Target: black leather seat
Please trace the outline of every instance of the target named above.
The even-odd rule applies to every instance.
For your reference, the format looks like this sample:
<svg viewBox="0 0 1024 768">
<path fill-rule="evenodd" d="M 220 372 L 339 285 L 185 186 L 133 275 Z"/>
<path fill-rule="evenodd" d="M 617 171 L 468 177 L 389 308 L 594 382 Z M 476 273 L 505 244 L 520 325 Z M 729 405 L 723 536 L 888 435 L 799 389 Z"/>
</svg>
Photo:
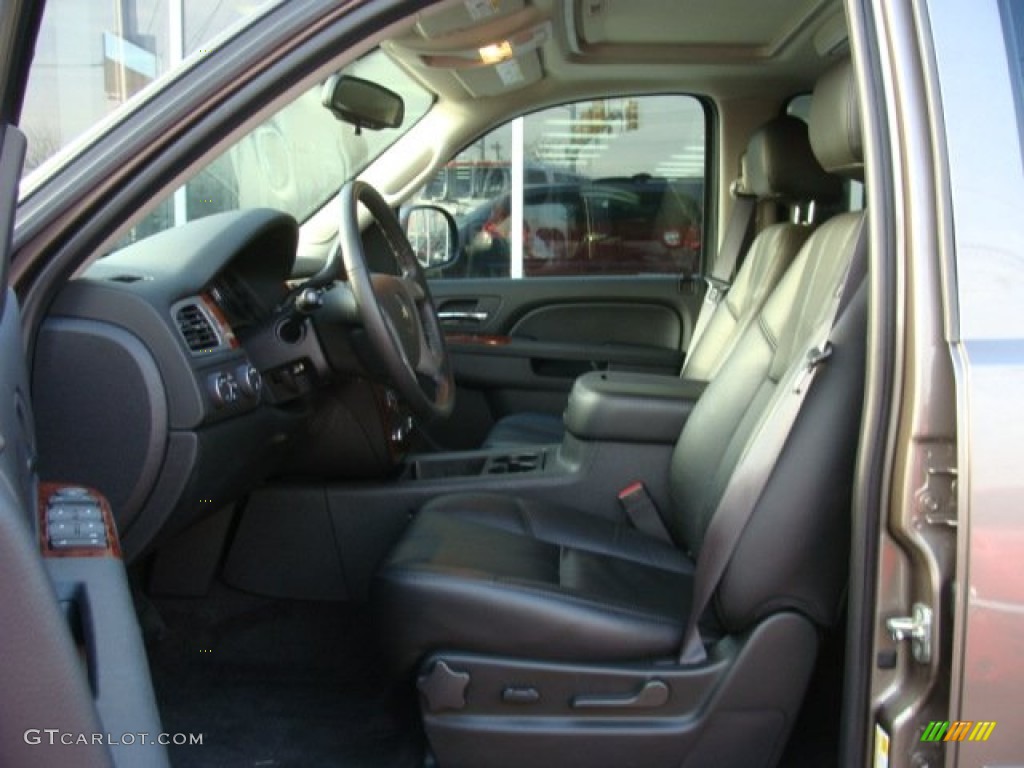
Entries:
<svg viewBox="0 0 1024 768">
<path fill-rule="evenodd" d="M 636 765 L 658 764 L 647 751 L 663 738 L 669 754 L 685 749 L 696 760 L 734 753 L 727 765 L 771 764 L 771 754 L 758 739 L 784 740 L 814 662 L 813 627 L 835 623 L 846 578 L 849 498 L 862 393 L 866 295 L 863 279 L 855 279 L 832 335 L 833 352 L 807 395 L 782 452 L 727 565 L 704 623 L 710 660 L 670 684 L 654 677 L 672 675 L 689 611 L 694 562 L 723 492 L 743 453 L 764 434 L 761 425 L 780 381 L 803 360 L 833 295 L 844 283 L 852 260 L 865 241 L 863 211 L 829 219 L 810 238 L 696 405 L 674 448 L 668 474 L 672 504 L 661 512 L 673 543 L 637 532 L 625 519 L 604 519 L 587 511 L 497 494 L 463 494 L 440 497 L 421 510 L 377 575 L 374 599 L 399 670 L 427 669 L 426 729 L 443 765 L 514 765 L 532 758 L 548 762 L 590 743 L 593 764 L 613 765 L 635 749 Z M 516 680 L 564 676 L 583 691 L 606 690 L 605 674 L 557 664 L 608 663 L 621 672 L 641 668 L 642 693 L 613 712 L 624 718 L 636 703 L 680 708 L 675 721 L 651 720 L 645 742 L 639 724 L 619 726 L 608 720 L 580 721 L 586 700 L 517 688 Z M 826 168 L 860 175 L 860 132 L 849 62 L 825 74 L 815 92 L 810 131 L 816 154 Z M 518 706 L 526 699 L 545 702 L 532 720 Z M 482 692 L 496 663 L 494 702 Z M 748 709 L 745 721 L 726 711 Z M 776 635 L 779 621 L 790 628 Z"/>
<path fill-rule="evenodd" d="M 680 374 L 683 378 L 706 382 L 712 379 L 731 352 L 742 331 L 753 319 L 812 231 L 811 226 L 786 222 L 765 227 L 753 241 L 726 296 L 714 309 L 704 333 L 690 345 Z M 835 204 L 842 192 L 841 179 L 824 171 L 812 152 L 806 123 L 790 115 L 770 120 L 751 135 L 746 151 L 743 177 L 739 181 L 739 189 L 761 201 L 770 201 L 794 206 L 805 205 L 812 201 L 824 205 Z M 503 417 L 493 426 L 483 444 L 484 448 L 561 443 L 565 429 L 560 415 L 523 411 Z"/>
<path fill-rule="evenodd" d="M 382 573 L 377 599 L 386 603 L 388 614 L 402 618 L 390 634 L 397 642 L 398 667 L 409 669 L 431 648 L 451 646 L 466 650 L 532 658 L 595 660 L 660 657 L 672 653 L 679 643 L 686 597 L 691 591 L 692 562 L 676 547 L 639 533 L 625 521 L 610 521 L 582 511 L 495 494 L 467 494 L 442 497 L 424 507 Z"/>
</svg>

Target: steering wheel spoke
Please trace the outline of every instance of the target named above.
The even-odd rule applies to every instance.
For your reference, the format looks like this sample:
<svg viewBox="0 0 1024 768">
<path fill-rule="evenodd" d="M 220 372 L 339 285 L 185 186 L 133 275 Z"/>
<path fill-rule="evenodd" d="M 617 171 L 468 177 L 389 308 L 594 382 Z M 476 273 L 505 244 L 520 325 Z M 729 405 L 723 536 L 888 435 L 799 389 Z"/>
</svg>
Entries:
<svg viewBox="0 0 1024 768">
<path fill-rule="evenodd" d="M 414 276 L 410 276 L 406 275 L 401 279 L 410 297 L 419 305 L 430 299 L 426 287 Z"/>
<path fill-rule="evenodd" d="M 341 214 L 339 226 L 339 237 L 344 265 L 361 320 L 372 344 L 382 359 L 395 387 L 419 416 L 426 418 L 437 418 L 449 415 L 453 406 L 455 390 L 451 367 L 436 310 L 423 272 L 395 214 L 376 190 L 364 182 L 351 181 L 340 192 Z M 370 273 L 367 267 L 358 220 L 358 208 L 362 203 L 382 230 L 397 267 L 397 274 Z"/>
</svg>

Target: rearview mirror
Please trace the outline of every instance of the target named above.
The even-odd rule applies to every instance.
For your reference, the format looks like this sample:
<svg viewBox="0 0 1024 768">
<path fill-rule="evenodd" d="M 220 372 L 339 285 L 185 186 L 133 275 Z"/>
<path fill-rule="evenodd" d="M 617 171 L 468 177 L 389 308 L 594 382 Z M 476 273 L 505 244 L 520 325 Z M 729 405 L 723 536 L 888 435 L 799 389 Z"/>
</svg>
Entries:
<svg viewBox="0 0 1024 768">
<path fill-rule="evenodd" d="M 356 126 L 357 132 L 363 128 L 374 130 L 400 127 L 404 118 L 404 101 L 398 94 L 374 82 L 338 73 L 330 77 L 324 85 L 322 93 L 322 104 L 332 112 L 338 119 Z"/>
<path fill-rule="evenodd" d="M 419 263 L 430 276 L 453 262 L 458 252 L 458 231 L 455 221 L 448 212 L 438 207 L 429 205 L 416 205 L 406 210 L 403 216 L 404 230 Z"/>
</svg>

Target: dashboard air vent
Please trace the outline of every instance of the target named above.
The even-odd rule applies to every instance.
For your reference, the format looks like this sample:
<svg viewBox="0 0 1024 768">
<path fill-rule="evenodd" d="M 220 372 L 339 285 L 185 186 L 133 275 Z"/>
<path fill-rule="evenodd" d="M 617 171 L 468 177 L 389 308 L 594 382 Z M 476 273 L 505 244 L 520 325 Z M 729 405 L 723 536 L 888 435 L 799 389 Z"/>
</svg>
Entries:
<svg viewBox="0 0 1024 768">
<path fill-rule="evenodd" d="M 200 306 L 194 303 L 189 303 L 181 306 L 176 313 L 176 321 L 187 346 L 192 352 L 204 352 L 213 350 L 220 346 L 221 342 L 209 318 Z"/>
</svg>

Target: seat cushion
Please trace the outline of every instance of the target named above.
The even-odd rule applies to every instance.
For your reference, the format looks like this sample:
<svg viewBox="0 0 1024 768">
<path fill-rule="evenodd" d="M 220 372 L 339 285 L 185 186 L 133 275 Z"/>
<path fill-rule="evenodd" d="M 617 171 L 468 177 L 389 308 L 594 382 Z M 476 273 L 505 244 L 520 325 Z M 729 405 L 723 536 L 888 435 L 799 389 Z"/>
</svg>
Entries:
<svg viewBox="0 0 1024 768">
<path fill-rule="evenodd" d="M 692 589 L 692 561 L 671 545 L 638 532 L 625 521 L 611 521 L 573 509 L 492 494 L 461 494 L 441 497 L 423 508 L 378 574 L 374 588 L 385 637 L 400 672 L 415 666 L 429 652 L 443 649 L 552 660 L 601 661 L 650 659 L 677 652 Z"/>
<path fill-rule="evenodd" d="M 564 435 L 564 426 L 562 417 L 544 413 L 522 412 L 503 417 L 494 426 L 489 433 L 483 445 L 484 448 L 494 448 L 521 445 L 543 445 L 560 443 Z"/>
</svg>

